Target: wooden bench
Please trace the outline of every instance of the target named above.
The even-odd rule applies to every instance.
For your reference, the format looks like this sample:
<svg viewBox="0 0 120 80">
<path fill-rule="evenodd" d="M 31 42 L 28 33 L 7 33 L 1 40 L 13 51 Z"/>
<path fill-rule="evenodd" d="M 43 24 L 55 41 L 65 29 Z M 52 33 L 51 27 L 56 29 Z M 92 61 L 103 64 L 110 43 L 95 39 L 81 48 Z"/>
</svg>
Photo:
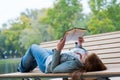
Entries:
<svg viewBox="0 0 120 80">
<path fill-rule="evenodd" d="M 107 67 L 108 69 L 104 71 L 90 72 L 84 73 L 82 77 L 87 78 L 93 78 L 98 77 L 100 79 L 102 77 L 119 77 L 119 79 L 110 78 L 113 80 L 120 80 L 120 31 L 116 31 L 116 32 L 105 33 L 101 34 L 86 36 L 84 37 L 85 41 L 83 44 L 83 47 L 88 50 L 88 53 L 95 53 L 100 57 L 103 62 Z M 21 73 L 17 72 L 17 73 L 0 74 L 0 78 L 30 78 L 28 77 L 33 78 L 37 78 L 35 77 L 44 78 L 63 78 L 65 80 L 66 80 L 66 79 L 71 77 L 70 73 L 54 73 L 56 74 L 52 73 L 48 74 L 40 73 L 40 71 L 38 70 L 34 70 L 34 71 L 27 73 Z M 40 44 L 42 47 L 50 49 L 56 48 L 56 46 L 59 40 L 55 40 L 55 41 L 44 42 Z M 68 50 L 74 47 L 75 47 L 74 41 L 73 43 L 72 41 L 68 43 L 67 42 L 63 50 Z"/>
</svg>

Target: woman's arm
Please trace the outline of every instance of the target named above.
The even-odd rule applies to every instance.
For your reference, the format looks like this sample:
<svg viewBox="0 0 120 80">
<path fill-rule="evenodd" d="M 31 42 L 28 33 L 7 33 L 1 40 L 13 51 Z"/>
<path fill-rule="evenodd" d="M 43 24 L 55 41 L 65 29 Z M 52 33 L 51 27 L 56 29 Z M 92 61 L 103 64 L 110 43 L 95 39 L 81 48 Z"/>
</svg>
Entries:
<svg viewBox="0 0 120 80">
<path fill-rule="evenodd" d="M 56 66 L 60 64 L 60 54 L 62 49 L 63 49 L 66 39 L 65 36 L 64 38 L 60 40 L 60 41 L 57 45 L 57 49 L 55 49 L 53 50 L 53 54 L 52 61 L 50 67 L 51 73 L 55 68 Z"/>
<path fill-rule="evenodd" d="M 55 49 L 53 49 L 53 53 L 52 60 L 50 66 L 50 72 L 54 72 L 53 71 L 57 65 L 58 66 L 60 63 L 60 51 L 58 51 Z"/>
<path fill-rule="evenodd" d="M 62 50 L 65 44 L 66 38 L 65 36 L 64 39 L 63 37 L 57 45 L 57 50 L 60 51 Z"/>
</svg>

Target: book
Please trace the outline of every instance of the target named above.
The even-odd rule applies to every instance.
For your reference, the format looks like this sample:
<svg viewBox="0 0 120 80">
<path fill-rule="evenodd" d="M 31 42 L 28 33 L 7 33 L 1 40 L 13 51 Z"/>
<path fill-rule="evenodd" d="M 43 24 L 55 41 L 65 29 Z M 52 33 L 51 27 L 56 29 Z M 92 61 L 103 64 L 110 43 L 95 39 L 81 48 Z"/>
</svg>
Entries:
<svg viewBox="0 0 120 80">
<path fill-rule="evenodd" d="M 71 29 L 65 32 L 63 36 L 63 37 L 66 36 L 66 42 L 69 41 L 73 40 L 71 41 L 77 41 L 79 37 L 83 37 L 85 35 L 86 31 L 86 29 L 80 28 L 75 28 Z"/>
</svg>

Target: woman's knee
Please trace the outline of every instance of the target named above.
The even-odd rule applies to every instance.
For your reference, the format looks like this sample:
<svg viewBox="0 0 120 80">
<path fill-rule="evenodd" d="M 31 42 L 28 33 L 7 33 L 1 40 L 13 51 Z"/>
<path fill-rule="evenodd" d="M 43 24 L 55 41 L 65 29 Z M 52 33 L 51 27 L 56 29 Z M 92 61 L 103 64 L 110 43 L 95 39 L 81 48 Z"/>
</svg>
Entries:
<svg viewBox="0 0 120 80">
<path fill-rule="evenodd" d="M 40 46 L 36 44 L 32 44 L 31 46 L 31 50 L 33 48 L 39 47 Z"/>
<path fill-rule="evenodd" d="M 39 46 L 41 45 L 33 44 L 32 44 L 30 48 L 32 55 L 37 55 L 41 53 L 44 49 Z"/>
</svg>

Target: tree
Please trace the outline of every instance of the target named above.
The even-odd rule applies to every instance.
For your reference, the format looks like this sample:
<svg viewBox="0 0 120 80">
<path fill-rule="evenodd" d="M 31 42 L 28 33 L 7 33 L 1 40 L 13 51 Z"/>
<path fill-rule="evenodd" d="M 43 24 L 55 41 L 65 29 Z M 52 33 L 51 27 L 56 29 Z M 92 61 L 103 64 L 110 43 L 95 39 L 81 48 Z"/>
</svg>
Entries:
<svg viewBox="0 0 120 80">
<path fill-rule="evenodd" d="M 4 46 L 5 48 L 4 42 L 5 44 L 4 40 L 5 42 L 5 36 L 2 35 L 2 32 L 0 32 L 0 56 L 3 57 L 3 53 L 5 50 L 5 49 Z"/>
<path fill-rule="evenodd" d="M 78 15 L 79 17 L 78 12 L 79 14 L 82 10 L 82 8 L 79 1 L 77 0 L 58 0 L 56 1 L 58 2 L 54 3 L 54 7 L 49 9 L 48 10 L 46 16 L 43 20 L 44 23 L 51 24 L 49 25 L 53 28 L 54 32 L 55 35 L 54 35 L 56 39 L 58 39 L 62 36 L 65 31 L 71 28 L 76 27 L 75 25 L 75 21 L 78 20 Z"/>
<path fill-rule="evenodd" d="M 21 15 L 19 19 L 12 20 L 9 22 L 12 22 L 8 24 L 12 26 L 8 29 L 4 29 L 2 32 L 2 34 L 5 38 L 5 44 L 4 42 L 5 48 L 4 46 L 5 50 L 8 50 L 6 51 L 11 53 L 8 53 L 8 55 L 14 55 L 14 53 L 17 49 L 18 55 L 23 55 L 23 54 L 25 50 L 22 48 L 20 48 L 19 37 L 21 33 L 21 31 L 25 29 L 26 28 L 30 28 L 30 21 L 29 17 L 28 17 L 25 15 Z M 12 53 L 10 52 L 12 51 Z"/>
<path fill-rule="evenodd" d="M 42 40 L 38 43 L 46 41 L 54 40 L 53 31 L 53 29 L 49 26 L 51 25 L 45 24 L 42 23 L 43 16 L 45 16 L 46 9 L 42 9 L 40 10 L 34 10 L 32 11 L 32 15 L 33 17 L 31 19 L 31 24 L 32 28 L 36 33 L 37 35 L 38 33 L 41 38 L 38 40 Z"/>
<path fill-rule="evenodd" d="M 115 0 L 112 1 L 114 2 L 111 2 L 111 5 L 109 5 L 106 11 L 107 13 L 108 18 L 112 21 L 112 23 L 115 27 L 117 31 L 120 30 L 120 4 L 116 2 L 115 1 Z"/>
<path fill-rule="evenodd" d="M 107 0 L 92 0 L 90 1 L 90 5 L 92 12 L 92 17 L 88 25 L 88 28 L 90 32 L 90 34 L 95 34 L 107 32 L 115 31 L 116 28 L 115 27 L 113 24 L 112 18 L 111 20 L 108 16 L 109 12 L 106 10 L 108 10 L 108 6 L 111 6 Z"/>
<path fill-rule="evenodd" d="M 88 29 L 90 32 L 88 33 L 93 34 L 98 34 L 108 32 L 116 30 L 114 29 L 116 28 L 112 25 L 112 21 L 110 19 L 106 18 L 98 19 L 95 15 L 94 18 L 92 18 L 88 24 Z"/>
<path fill-rule="evenodd" d="M 28 15 L 30 19 L 31 23 L 30 22 L 31 27 L 29 28 L 27 28 L 22 31 L 21 32 L 19 41 L 21 45 L 21 47 L 25 47 L 23 48 L 28 49 L 29 46 L 34 43 L 35 44 L 40 44 L 40 42 L 47 41 L 54 39 L 54 38 L 50 32 L 50 30 L 49 25 L 45 24 L 42 24 L 41 21 L 43 15 L 44 17 L 45 13 L 45 9 L 41 9 L 43 10 L 31 10 L 26 12 L 29 12 L 29 15 L 27 13 L 27 17 Z M 31 37 L 32 35 L 32 39 Z"/>
</svg>

